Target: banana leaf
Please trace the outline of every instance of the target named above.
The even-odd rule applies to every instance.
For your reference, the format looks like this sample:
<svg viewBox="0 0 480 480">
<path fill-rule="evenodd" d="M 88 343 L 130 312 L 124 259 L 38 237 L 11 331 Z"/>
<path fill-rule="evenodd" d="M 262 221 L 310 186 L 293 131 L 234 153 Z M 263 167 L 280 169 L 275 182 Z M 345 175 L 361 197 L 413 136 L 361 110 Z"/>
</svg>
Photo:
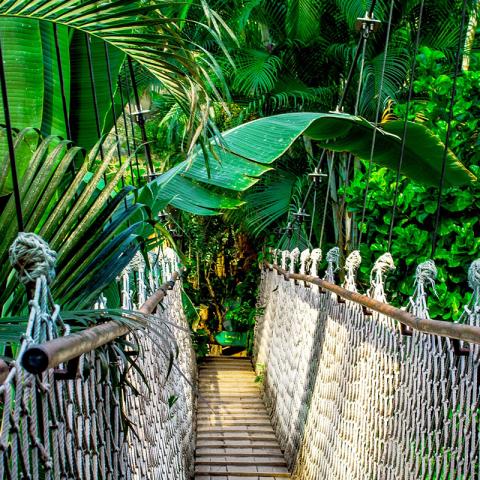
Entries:
<svg viewBox="0 0 480 480">
<path fill-rule="evenodd" d="M 210 159 L 211 173 L 210 178 L 205 179 L 208 175 L 205 156 L 202 150 L 198 150 L 193 160 L 191 169 L 185 172 L 185 177 L 199 179 L 205 182 L 234 190 L 244 190 L 257 181 L 262 172 L 255 164 L 268 165 L 279 159 L 302 134 L 318 141 L 324 147 L 331 150 L 349 152 L 364 160 L 370 159 L 374 125 L 361 117 L 338 113 L 289 113 L 259 119 L 234 128 L 222 134 L 222 145 L 212 139 L 211 147 L 212 155 L 221 159 L 215 166 Z M 407 130 L 406 143 L 401 173 L 418 183 L 439 186 L 444 150 L 444 146 L 441 140 L 422 124 L 409 122 Z M 376 141 L 372 160 L 377 164 L 396 170 L 400 156 L 403 130 L 403 121 L 393 121 L 376 127 Z M 454 186 L 466 185 L 477 180 L 474 174 L 467 169 L 449 149 L 446 158 L 445 185 Z M 247 163 L 255 161 L 250 184 L 238 182 L 238 169 L 246 168 Z M 230 176 L 228 168 L 236 161 L 238 168 L 234 168 Z M 227 160 L 222 168 L 222 158 Z"/>
<path fill-rule="evenodd" d="M 70 118 L 72 134 L 72 140 L 77 144 L 87 149 L 92 148 L 98 140 L 95 113 L 95 105 L 90 78 L 85 33 L 77 31 L 73 33 L 70 52 L 71 58 L 72 80 L 71 105 L 71 114 Z M 101 135 L 109 133 L 113 126 L 114 120 L 109 89 L 107 63 L 104 42 L 97 38 L 91 38 L 92 63 L 95 83 L 96 105 L 99 115 L 99 126 Z M 126 55 L 117 48 L 109 48 L 110 73 L 115 104 L 116 118 L 120 115 L 123 107 L 120 102 L 116 81 Z"/>
</svg>

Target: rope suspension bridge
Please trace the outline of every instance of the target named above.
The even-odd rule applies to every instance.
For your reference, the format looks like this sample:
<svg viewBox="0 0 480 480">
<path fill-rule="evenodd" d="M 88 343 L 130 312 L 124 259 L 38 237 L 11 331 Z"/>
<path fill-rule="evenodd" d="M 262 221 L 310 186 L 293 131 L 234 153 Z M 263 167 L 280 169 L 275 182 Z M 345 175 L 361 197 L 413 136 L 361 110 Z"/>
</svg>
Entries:
<svg viewBox="0 0 480 480">
<path fill-rule="evenodd" d="M 263 312 L 256 318 L 254 352 L 252 359 L 210 357 L 198 366 L 182 301 L 182 262 L 172 248 L 164 247 L 144 255 L 132 251 L 115 283 L 121 293 L 121 310 L 110 309 L 106 297 L 95 298 L 94 308 L 81 318 L 57 306 L 51 290 L 58 254 L 38 234 L 25 233 L 33 219 L 32 208 L 21 208 L 29 189 L 17 176 L 15 138 L 22 135 L 12 128 L 0 42 L 0 81 L 13 189 L 7 206 L 12 215 L 16 211 L 18 236 L 9 227 L 10 261 L 27 293 L 29 317 L 22 338 L 9 363 L 0 360 L 0 479 L 62 480 L 79 479 L 217 480 L 290 478 L 300 480 L 334 479 L 341 480 L 480 479 L 480 260 L 473 261 L 467 273 L 472 296 L 455 323 L 429 318 L 428 297 L 435 289 L 437 269 L 432 260 L 418 264 L 409 302 L 402 310 L 389 304 L 384 280 L 395 267 L 391 254 L 383 254 L 372 267 L 368 292 L 360 293 L 357 284 L 363 227 L 344 263 L 338 246 L 325 253 L 326 273 L 321 272 L 322 249 L 295 249 L 309 194 L 313 191 L 315 209 L 322 162 L 330 157 L 325 148 L 311 177 L 313 181 L 300 208 L 283 231 L 289 247 L 263 253 L 258 303 Z M 129 168 L 132 186 L 140 177 L 138 151 L 143 147 L 148 179 L 155 176 L 132 59 L 127 59 L 118 79 L 118 94 L 127 101 L 131 120 L 116 111 L 108 45 L 104 49 L 115 142 L 112 151 L 119 163 L 118 182 L 125 186 L 124 172 Z M 374 0 L 364 18 L 359 19 L 360 38 L 337 110 L 341 112 L 359 62 L 362 72 L 368 38 L 378 27 Z M 461 49 L 459 41 L 432 243 L 432 259 L 435 253 Z M 90 38 L 85 43 L 97 135 L 102 137 Z M 71 136 L 57 29 L 53 31 L 66 131 Z M 405 121 L 388 240 L 391 246 L 407 127 Z M 379 93 L 361 223 L 364 227 L 369 183 L 381 105 Z M 394 4 L 391 0 L 380 91 L 383 87 Z M 117 121 L 122 118 L 129 161 L 123 163 Z M 422 0 L 415 50 L 417 54 L 424 6 Z M 137 145 L 132 117 L 137 122 L 142 138 Z M 320 241 L 322 248 L 327 204 L 325 200 Z M 102 160 L 109 155 L 101 142 L 98 150 Z M 465 25 L 466 0 L 463 4 L 461 31 Z M 406 121 L 412 94 L 410 85 Z"/>
<path fill-rule="evenodd" d="M 150 255 L 148 261 L 137 255 L 118 279 L 122 289 L 123 321 L 113 320 L 72 333 L 48 291 L 54 270 L 55 254 L 36 234 L 20 234 L 10 250 L 11 260 L 32 295 L 28 324 L 16 361 L 2 367 L 0 393 L 2 401 L 0 478 L 73 479 L 95 478 L 182 479 L 290 478 L 304 479 L 327 478 L 343 479 L 480 478 L 479 457 L 480 259 L 469 268 L 469 283 L 475 294 L 457 323 L 430 320 L 427 305 L 427 288 L 434 289 L 436 270 L 432 261 L 417 267 L 414 292 L 405 311 L 386 304 L 385 277 L 394 267 L 392 256 L 385 254 L 374 264 L 368 295 L 357 293 L 355 274 L 361 260 L 356 250 L 346 260 L 344 286 L 335 284 L 339 253 L 337 248 L 326 253 L 328 267 L 323 279 L 319 275 L 320 251 L 273 251 L 261 274 L 260 302 L 266 308 L 257 321 L 253 364 L 263 381 L 258 384 L 249 359 L 210 358 L 197 370 L 188 327 L 182 308 L 178 258 L 171 248 Z M 132 368 L 127 356 L 110 342 L 126 336 L 131 354 L 139 358 L 138 368 Z M 96 304 L 98 315 L 109 313 L 102 297 Z M 166 351 L 162 338 L 174 343 L 177 354 Z"/>
</svg>

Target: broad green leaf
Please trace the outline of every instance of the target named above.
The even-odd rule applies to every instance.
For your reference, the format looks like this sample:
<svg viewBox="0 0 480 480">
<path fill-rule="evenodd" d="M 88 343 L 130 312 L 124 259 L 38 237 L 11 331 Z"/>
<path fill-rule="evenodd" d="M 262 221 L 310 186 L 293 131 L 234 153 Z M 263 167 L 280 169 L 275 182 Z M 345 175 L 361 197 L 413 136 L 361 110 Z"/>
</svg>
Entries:
<svg viewBox="0 0 480 480">
<path fill-rule="evenodd" d="M 71 44 L 71 60 L 72 78 L 71 111 L 70 119 L 73 141 L 89 150 L 97 142 L 98 138 L 95 115 L 95 105 L 90 77 L 85 34 L 81 32 L 74 32 Z M 91 42 L 92 59 L 96 97 L 96 104 L 99 112 L 100 134 L 108 134 L 113 126 L 113 119 L 109 89 L 106 55 L 103 41 L 94 37 Z M 114 92 L 116 116 L 120 116 L 121 108 L 119 96 L 116 92 L 116 81 L 121 67 L 125 58 L 125 54 L 116 48 L 109 48 L 110 69 Z"/>
<path fill-rule="evenodd" d="M 67 131 L 66 129 L 58 61 L 55 44 L 53 24 L 44 22 L 38 22 L 40 27 L 42 46 L 42 58 L 37 61 L 43 62 L 44 90 L 42 121 L 41 130 L 43 135 L 57 135 L 63 138 L 67 138 Z M 60 52 L 61 64 L 67 113 L 67 115 L 70 109 L 70 38 L 67 27 L 62 26 L 57 26 L 57 33 Z M 19 23 L 23 20 L 15 20 Z"/>
<path fill-rule="evenodd" d="M 272 168 L 241 158 L 240 156 L 231 153 L 216 146 L 214 148 L 217 159 L 210 154 L 206 164 L 203 155 L 201 161 L 194 161 L 191 165 L 186 168 L 185 177 L 205 183 L 238 191 L 243 191 L 255 184 L 260 176 Z"/>
<path fill-rule="evenodd" d="M 237 208 L 243 203 L 242 201 L 229 197 L 222 193 L 218 193 L 178 174 L 170 178 L 165 182 L 162 175 L 150 184 L 154 196 L 153 205 L 159 202 L 163 205 L 166 200 L 174 207 L 199 215 L 216 215 L 222 210 Z M 159 184 L 155 189 L 155 183 Z M 169 175 L 168 171 L 165 175 Z"/>
<path fill-rule="evenodd" d="M 27 127 L 41 128 L 43 102 L 44 86 L 42 54 L 42 41 L 39 22 L 34 20 L 7 18 L 0 18 L 0 39 L 2 47 L 11 121 L 13 128 L 20 129 Z M 3 108 L 0 108 L 0 123 L 5 124 Z"/>
<path fill-rule="evenodd" d="M 224 148 L 240 159 L 246 159 L 267 164 L 274 162 L 303 134 L 319 142 L 323 146 L 331 150 L 350 152 L 359 158 L 369 160 L 375 126 L 361 117 L 338 113 L 289 113 L 258 119 L 223 133 Z M 405 153 L 401 172 L 408 177 L 422 184 L 439 186 L 444 147 L 440 139 L 421 124 L 408 123 Z M 402 139 L 401 138 L 403 122 L 399 121 L 384 124 L 378 127 L 373 158 L 374 162 L 392 169 L 396 169 L 400 156 Z M 464 167 L 452 152 L 447 154 L 445 185 L 463 185 L 476 181 L 475 175 Z M 206 161 L 200 151 L 194 159 L 194 164 Z M 226 180 L 222 187 L 232 188 Z M 214 151 L 220 152 L 220 146 L 213 146 Z"/>
</svg>

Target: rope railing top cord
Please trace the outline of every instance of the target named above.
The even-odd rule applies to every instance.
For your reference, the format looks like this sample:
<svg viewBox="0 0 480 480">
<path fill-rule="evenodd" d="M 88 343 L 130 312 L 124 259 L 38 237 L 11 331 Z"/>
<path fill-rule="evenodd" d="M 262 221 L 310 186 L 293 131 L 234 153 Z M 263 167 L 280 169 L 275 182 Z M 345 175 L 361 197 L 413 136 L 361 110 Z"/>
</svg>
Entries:
<svg viewBox="0 0 480 480">
<path fill-rule="evenodd" d="M 81 331 L 73 334 L 57 338 L 39 345 L 33 345 L 26 350 L 22 358 L 22 365 L 28 372 L 37 374 L 64 363 L 66 363 L 84 354 L 94 350 L 114 340 L 127 334 L 131 331 L 131 327 L 113 320 Z M 173 272 L 172 279 L 164 284 L 153 294 L 148 298 L 138 311 L 143 314 L 152 314 L 155 309 L 166 295 L 167 290 L 171 289 L 180 276 L 180 272 Z"/>
<path fill-rule="evenodd" d="M 268 268 L 272 268 L 281 274 L 288 280 L 299 280 L 316 285 L 341 297 L 399 321 L 400 323 L 420 332 L 463 341 L 476 344 L 480 344 L 480 327 L 471 326 L 444 321 L 429 319 L 423 319 L 415 316 L 408 312 L 358 293 L 346 289 L 315 276 L 303 274 L 292 273 L 274 264 L 266 263 L 265 264 Z"/>
</svg>

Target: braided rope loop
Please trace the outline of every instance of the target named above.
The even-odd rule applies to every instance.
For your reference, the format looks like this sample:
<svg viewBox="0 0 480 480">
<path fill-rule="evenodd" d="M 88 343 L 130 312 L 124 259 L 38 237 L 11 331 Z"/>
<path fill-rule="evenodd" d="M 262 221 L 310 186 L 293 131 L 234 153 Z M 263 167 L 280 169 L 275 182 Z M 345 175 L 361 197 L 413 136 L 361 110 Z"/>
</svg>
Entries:
<svg viewBox="0 0 480 480">
<path fill-rule="evenodd" d="M 386 297 L 384 287 L 384 278 L 386 274 L 395 270 L 395 265 L 391 254 L 387 252 L 379 257 L 376 261 L 371 271 L 370 278 L 370 287 L 369 294 L 371 297 L 383 302 L 386 302 Z"/>
</svg>

